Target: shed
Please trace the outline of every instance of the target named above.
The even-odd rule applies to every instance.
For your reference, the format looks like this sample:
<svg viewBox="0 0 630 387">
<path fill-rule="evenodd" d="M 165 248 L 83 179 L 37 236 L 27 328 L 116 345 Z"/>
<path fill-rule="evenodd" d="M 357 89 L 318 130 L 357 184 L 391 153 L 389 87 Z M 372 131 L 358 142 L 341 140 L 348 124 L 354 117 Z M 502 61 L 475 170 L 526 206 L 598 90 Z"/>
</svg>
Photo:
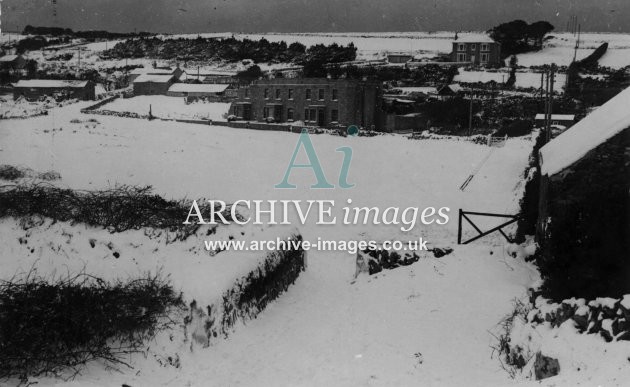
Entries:
<svg viewBox="0 0 630 387">
<path fill-rule="evenodd" d="M 387 59 L 388 63 L 406 63 L 412 60 L 413 59 L 413 55 L 409 54 L 395 53 L 389 53 L 391 54 L 387 54 Z"/>
<path fill-rule="evenodd" d="M 82 100 L 95 100 L 95 84 L 91 81 L 67 80 L 33 79 L 29 80 L 21 80 L 13 85 L 14 100 L 20 97 L 24 97 L 29 100 L 36 100 L 43 96 L 51 96 L 57 94 L 64 94 L 71 98 L 76 98 Z"/>
<path fill-rule="evenodd" d="M 575 121 L 575 115 L 571 114 L 551 114 L 551 125 L 561 125 L 567 128 L 572 126 Z M 536 127 L 543 127 L 545 124 L 545 113 L 540 113 L 535 116 L 535 123 Z"/>
<path fill-rule="evenodd" d="M 536 237 L 541 249 L 539 264 L 542 273 L 549 278 L 548 288 L 560 297 L 579 297 L 614 296 L 630 292 L 630 259 L 627 254 L 630 238 L 629 219 L 630 166 L 628 151 L 630 144 L 630 87 L 616 96 L 541 148 L 539 152 L 540 183 Z"/>
<path fill-rule="evenodd" d="M 169 89 L 176 79 L 175 75 L 159 75 L 143 74 L 134 79 L 133 86 L 134 95 L 167 95 Z"/>
<path fill-rule="evenodd" d="M 226 91 L 230 86 L 226 84 L 203 84 L 181 83 L 174 83 L 168 90 L 167 95 L 181 97 L 219 97 L 224 96 Z"/>
<path fill-rule="evenodd" d="M 5 55 L 0 58 L 0 69 L 5 70 L 21 70 L 25 68 L 26 64 L 26 59 L 22 55 L 16 54 L 18 55 Z"/>
</svg>

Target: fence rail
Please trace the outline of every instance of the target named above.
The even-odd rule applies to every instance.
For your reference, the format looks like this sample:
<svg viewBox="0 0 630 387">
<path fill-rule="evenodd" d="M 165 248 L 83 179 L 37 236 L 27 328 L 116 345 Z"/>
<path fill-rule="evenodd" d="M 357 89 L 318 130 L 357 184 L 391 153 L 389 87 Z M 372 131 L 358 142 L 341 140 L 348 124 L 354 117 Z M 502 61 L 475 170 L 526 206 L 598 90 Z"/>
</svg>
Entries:
<svg viewBox="0 0 630 387">
<path fill-rule="evenodd" d="M 503 227 L 507 226 L 518 221 L 521 216 L 517 215 L 501 214 L 478 212 L 460 210 L 459 209 L 458 226 L 458 244 L 467 244 L 483 237 L 497 231 L 510 243 L 514 241 L 503 231 Z M 482 231 L 467 215 L 482 216 L 491 217 L 508 218 L 509 220 L 501 224 L 486 231 Z M 465 220 L 479 233 L 476 236 L 462 242 L 463 221 Z"/>
</svg>

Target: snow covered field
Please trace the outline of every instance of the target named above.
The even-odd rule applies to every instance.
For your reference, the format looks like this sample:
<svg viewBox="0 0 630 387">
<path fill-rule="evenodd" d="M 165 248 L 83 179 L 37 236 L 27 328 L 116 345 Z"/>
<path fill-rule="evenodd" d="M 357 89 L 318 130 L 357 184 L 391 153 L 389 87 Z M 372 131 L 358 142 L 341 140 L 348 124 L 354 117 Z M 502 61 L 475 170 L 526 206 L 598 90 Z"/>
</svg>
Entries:
<svg viewBox="0 0 630 387">
<path fill-rule="evenodd" d="M 95 361 L 72 382 L 42 378 L 38 385 L 81 386 L 203 386 L 358 386 L 426 385 L 431 386 L 479 386 L 542 385 L 525 380 L 523 374 L 511 381 L 491 349 L 499 321 L 512 310 L 512 299 L 525 297 L 527 287 L 540 280 L 536 269 L 519 258 L 512 258 L 503 238 L 497 234 L 468 245 L 457 246 L 457 209 L 516 214 L 524 186 L 523 175 L 533 143 L 529 138 L 508 139 L 504 147 L 495 150 L 464 192 L 457 188 L 489 153 L 491 148 L 464 141 L 432 140 L 413 141 L 394 134 L 369 138 L 315 135 L 311 137 L 327 177 L 335 184 L 342 158 L 336 148 L 349 145 L 354 151 L 347 182 L 355 184 L 353 189 L 310 190 L 314 178 L 309 171 L 294 171 L 290 181 L 299 187 L 293 191 L 273 188 L 281 181 L 298 139 L 296 134 L 80 114 L 90 102 L 82 102 L 51 110 L 48 116 L 0 121 L 0 164 L 21 165 L 37 171 L 55 170 L 61 174 L 60 185 L 78 189 L 102 189 L 117 184 L 152 185 L 157 193 L 167 198 L 202 197 L 226 200 L 336 200 L 334 215 L 351 199 L 354 206 L 401 207 L 450 207 L 450 220 L 447 225 L 418 226 L 404 234 L 394 225 L 317 225 L 315 216 L 297 226 L 306 240 L 377 240 L 426 238 L 432 246 L 451 246 L 455 252 L 437 260 L 428 253 L 416 264 L 353 281 L 356 257 L 345 252 L 309 251 L 307 269 L 292 287 L 257 318 L 240 327 L 231 337 L 190 353 L 180 342 L 161 337 L 152 347 L 179 351 L 182 368 L 160 367 L 152 356 L 129 358 L 135 369 L 121 373 L 108 371 Z M 618 370 L 619 353 L 630 350 L 626 343 L 606 343 L 592 336 L 583 338 L 588 345 L 573 353 L 570 346 L 560 346 L 562 375 L 543 381 L 544 386 L 621 385 L 629 374 Z M 213 269 L 201 252 L 194 258 L 165 252 L 162 259 L 174 259 L 164 265 L 184 288 L 194 282 L 200 295 L 217 285 L 205 273 Z M 125 246 L 134 236 L 105 235 L 104 231 L 98 238 Z M 606 368 L 605 345 L 614 345 L 615 363 Z M 85 258 L 98 267 L 106 264 L 86 247 Z M 27 253 L 12 240 L 12 258 Z M 575 338 L 572 331 L 560 333 L 559 341 Z M 1 225 L 2 235 L 14 235 L 5 223 Z M 61 224 L 50 229 L 58 237 Z M 149 252 L 152 242 L 140 249 Z M 14 273 L 3 269 L 3 277 Z"/>
<path fill-rule="evenodd" d="M 183 97 L 174 97 L 159 95 L 151 96 L 138 96 L 131 98 L 119 98 L 110 103 L 104 105 L 101 109 L 119 112 L 131 112 L 143 115 L 148 115 L 150 106 L 152 114 L 156 117 L 170 119 L 199 119 L 220 120 L 225 119 L 230 107 L 230 103 L 214 103 L 194 102 L 187 105 Z"/>
<path fill-rule="evenodd" d="M 465 193 L 457 188 L 489 150 L 485 147 L 460 141 L 411 141 L 399 136 L 381 136 L 374 138 L 346 138 L 324 135 L 311 137 L 326 171 L 334 171 L 341 161 L 334 150 L 341 145 L 353 146 L 354 156 L 348 180 L 357 186 L 350 190 L 310 190 L 303 187 L 312 181 L 310 174 L 296 173 L 291 180 L 302 187 L 296 190 L 276 190 L 297 139 L 295 134 L 244 130 L 96 116 L 98 122 L 89 127 L 69 120 L 88 118 L 78 112 L 82 103 L 55 110 L 54 116 L 0 123 L 0 163 L 25 165 L 37 170 L 54 169 L 62 174 L 61 184 L 80 189 L 97 189 L 116 184 L 152 184 L 164 197 L 210 197 L 230 201 L 241 199 L 331 199 L 343 205 L 349 197 L 360 206 L 449 206 L 453 212 L 448 226 L 417 227 L 406 236 L 392 226 L 317 226 L 312 218 L 298 227 L 306 239 L 326 238 L 334 240 L 426 237 L 431 244 L 456 248 L 454 253 L 441 259 L 425 258 L 415 265 L 350 283 L 354 272 L 354 256 L 344 252 L 309 252 L 308 268 L 284 297 L 226 340 L 194 353 L 182 351 L 182 369 L 159 368 L 152 359 L 134 358 L 139 374 L 111 374 L 94 364 L 74 385 L 207 385 L 209 379 L 218 385 L 412 385 L 423 379 L 437 385 L 504 385 L 510 382 L 491 355 L 492 336 L 488 333 L 511 307 L 511 299 L 523 296 L 527 286 L 538 278 L 532 267 L 508 256 L 500 238 L 489 238 L 474 246 L 456 247 L 456 208 L 515 213 L 522 186 L 521 177 L 532 143 L 523 139 L 510 140 L 505 147 L 497 149 Z M 171 271 L 194 269 L 194 265 L 167 265 Z M 63 131 L 45 132 L 55 126 Z M 40 380 L 42 386 L 53 380 Z"/>
</svg>

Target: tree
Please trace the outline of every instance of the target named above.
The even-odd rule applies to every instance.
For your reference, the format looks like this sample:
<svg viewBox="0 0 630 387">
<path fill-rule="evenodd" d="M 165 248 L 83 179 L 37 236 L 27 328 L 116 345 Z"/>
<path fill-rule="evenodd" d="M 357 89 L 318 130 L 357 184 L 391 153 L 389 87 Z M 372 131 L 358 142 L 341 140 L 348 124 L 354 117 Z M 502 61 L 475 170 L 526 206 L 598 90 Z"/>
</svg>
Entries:
<svg viewBox="0 0 630 387">
<path fill-rule="evenodd" d="M 543 44 L 544 36 L 550 32 L 554 30 L 554 26 L 549 23 L 550 22 L 544 21 L 538 21 L 529 25 L 527 29 L 528 31 L 528 36 L 534 39 L 534 46 L 539 49 L 541 49 Z"/>
</svg>

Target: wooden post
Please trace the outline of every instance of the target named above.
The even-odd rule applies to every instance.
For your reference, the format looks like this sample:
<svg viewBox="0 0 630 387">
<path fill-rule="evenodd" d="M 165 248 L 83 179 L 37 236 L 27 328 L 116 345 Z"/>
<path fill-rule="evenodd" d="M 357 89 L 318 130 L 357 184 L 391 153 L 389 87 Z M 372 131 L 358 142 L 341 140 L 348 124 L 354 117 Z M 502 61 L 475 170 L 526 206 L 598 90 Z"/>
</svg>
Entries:
<svg viewBox="0 0 630 387">
<path fill-rule="evenodd" d="M 458 244 L 461 244 L 462 228 L 462 218 L 463 212 L 461 208 L 459 209 L 458 224 Z"/>
</svg>

